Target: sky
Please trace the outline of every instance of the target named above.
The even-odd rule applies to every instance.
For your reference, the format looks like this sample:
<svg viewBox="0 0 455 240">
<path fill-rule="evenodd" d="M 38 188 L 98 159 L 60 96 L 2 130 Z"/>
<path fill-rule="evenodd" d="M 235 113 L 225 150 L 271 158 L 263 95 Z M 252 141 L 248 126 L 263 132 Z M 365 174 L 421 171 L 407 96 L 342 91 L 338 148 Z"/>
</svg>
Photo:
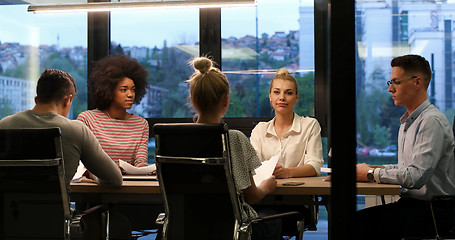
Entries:
<svg viewBox="0 0 455 240">
<path fill-rule="evenodd" d="M 180 43 L 193 44 L 198 41 L 199 31 L 199 14 L 197 9 L 175 9 L 175 10 L 120 12 L 113 12 L 111 16 L 111 40 L 126 46 L 162 47 L 165 39 L 169 47 Z M 35 14 L 27 12 L 27 4 L 18 6 L 0 6 L 0 42 L 18 42 L 24 45 L 36 45 L 45 44 L 50 45 L 59 43 L 60 47 L 86 46 L 87 32 L 86 33 L 87 20 L 86 13 L 56 14 Z M 312 6 L 312 0 L 258 0 L 258 7 L 228 8 L 222 8 L 222 37 L 241 37 L 256 34 L 256 14 L 258 18 L 258 34 L 266 33 L 271 35 L 276 31 L 298 30 L 299 5 Z"/>
</svg>

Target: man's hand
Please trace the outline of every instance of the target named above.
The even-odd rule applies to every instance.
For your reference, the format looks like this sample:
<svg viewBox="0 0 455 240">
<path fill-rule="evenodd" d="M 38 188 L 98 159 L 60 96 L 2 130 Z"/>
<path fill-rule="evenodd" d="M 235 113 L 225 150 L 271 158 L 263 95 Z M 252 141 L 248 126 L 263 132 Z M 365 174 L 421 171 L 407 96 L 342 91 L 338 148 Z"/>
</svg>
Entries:
<svg viewBox="0 0 455 240">
<path fill-rule="evenodd" d="M 123 176 L 124 174 L 125 176 L 126 172 L 122 167 L 118 166 Z"/>
<path fill-rule="evenodd" d="M 81 182 L 86 182 L 93 183 L 95 182 L 95 178 L 93 174 L 91 174 L 91 172 L 87 170 L 86 170 L 82 177 Z"/>
<path fill-rule="evenodd" d="M 356 180 L 359 181 L 366 182 L 368 181 L 367 176 L 368 170 L 370 169 L 370 165 L 363 163 L 356 165 Z"/>
</svg>

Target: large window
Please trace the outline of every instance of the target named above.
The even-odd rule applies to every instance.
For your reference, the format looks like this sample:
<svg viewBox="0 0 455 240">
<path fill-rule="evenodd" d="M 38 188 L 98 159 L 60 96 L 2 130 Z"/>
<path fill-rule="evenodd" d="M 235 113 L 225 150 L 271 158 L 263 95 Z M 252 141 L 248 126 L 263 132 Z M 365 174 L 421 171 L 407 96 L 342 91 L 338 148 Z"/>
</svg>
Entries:
<svg viewBox="0 0 455 240">
<path fill-rule="evenodd" d="M 270 81 L 278 68 L 285 67 L 295 76 L 299 84 L 300 98 L 295 110 L 298 114 L 314 116 L 314 66 L 313 5 L 296 0 L 288 0 L 279 2 L 268 0 L 258 0 L 257 7 L 235 8 L 223 8 L 221 21 L 222 55 L 222 70 L 226 73 L 231 85 L 231 105 L 225 117 L 272 117 L 273 113 L 268 100 L 268 92 Z M 140 105 L 133 108 L 132 112 L 147 118 L 173 118 L 192 117 L 194 113 L 188 106 L 188 87 L 184 82 L 194 71 L 188 64 L 188 60 L 199 55 L 199 9 L 178 10 L 154 11 L 116 12 L 111 13 L 111 51 L 129 55 L 139 60 L 150 73 L 149 80 L 151 87 Z M 276 12 L 285 12 L 281 17 L 277 17 Z"/>
<path fill-rule="evenodd" d="M 199 55 L 199 9 L 178 9 L 162 11 L 144 11 L 126 12 L 111 12 L 111 51 L 129 55 L 137 60 L 146 68 L 149 73 L 148 79 L 150 86 L 146 95 L 140 105 L 134 106 L 133 112 L 145 118 L 174 118 L 191 117 L 193 114 L 187 105 L 188 101 L 188 87 L 184 81 L 190 77 L 193 71 L 192 67 L 188 65 L 188 60 Z"/>
<path fill-rule="evenodd" d="M 443 112 L 451 122 L 455 112 L 454 99 L 453 76 L 454 50 L 453 52 L 455 4 L 445 1 L 395 1 L 357 1 L 356 6 L 356 32 L 357 60 L 356 64 L 357 72 L 356 80 L 357 112 L 357 143 L 358 162 L 368 162 L 376 164 L 392 163 L 396 162 L 397 140 L 398 129 L 400 124 L 399 119 L 405 111 L 404 107 L 398 107 L 394 105 L 386 83 L 389 79 L 391 70 L 390 61 L 394 57 L 406 54 L 417 54 L 426 58 L 430 63 L 433 73 L 428 93 L 429 100 Z"/>
<path fill-rule="evenodd" d="M 296 0 L 277 1 L 267 0 L 258 0 L 256 8 L 222 8 L 222 70 L 226 73 L 231 85 L 231 105 L 226 116 L 233 117 L 272 117 L 273 113 L 268 99 L 269 85 L 277 69 L 284 67 L 295 76 L 299 84 L 300 98 L 294 109 L 298 115 L 314 116 L 314 50 L 313 23 L 314 16 L 312 4 Z"/>
<path fill-rule="evenodd" d="M 278 68 L 286 67 L 299 81 L 300 98 L 295 110 L 298 114 L 314 116 L 314 67 L 313 4 L 296 0 L 277 1 L 267 0 L 259 0 L 256 7 L 222 9 L 222 70 L 226 72 L 232 86 L 231 93 L 232 103 L 226 117 L 271 117 L 273 113 L 267 98 L 269 83 Z M 0 5 L 2 25 L 0 29 L 0 73 L 1 79 L 0 117 L 33 107 L 34 87 L 41 71 L 47 68 L 57 68 L 68 72 L 76 78 L 79 92 L 74 104 L 73 111 L 69 117 L 73 118 L 87 108 L 86 79 L 87 73 L 87 13 L 59 14 L 34 14 L 27 12 L 27 5 Z M 133 112 L 147 118 L 161 118 L 192 117 L 194 113 L 187 105 L 188 89 L 184 81 L 194 72 L 188 64 L 188 60 L 199 55 L 199 9 L 180 9 L 161 11 L 111 12 L 111 51 L 132 56 L 140 61 L 149 72 L 150 89 L 140 105 L 134 107 Z"/>
<path fill-rule="evenodd" d="M 86 14 L 65 14 L 37 15 L 27 12 L 28 5 L 0 5 L 0 51 L 0 118 L 21 111 L 29 109 L 34 106 L 34 100 L 36 84 L 40 74 L 45 68 L 56 68 L 68 72 L 75 78 L 78 89 L 78 93 L 73 102 L 73 107 L 68 117 L 76 118 L 79 113 L 87 109 L 86 74 L 87 19 Z"/>
</svg>

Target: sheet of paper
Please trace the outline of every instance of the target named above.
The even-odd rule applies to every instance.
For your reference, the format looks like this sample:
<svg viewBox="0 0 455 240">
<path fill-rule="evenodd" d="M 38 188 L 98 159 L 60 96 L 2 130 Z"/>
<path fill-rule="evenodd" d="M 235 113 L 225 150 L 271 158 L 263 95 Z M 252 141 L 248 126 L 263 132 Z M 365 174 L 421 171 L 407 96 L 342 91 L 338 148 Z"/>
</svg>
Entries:
<svg viewBox="0 0 455 240">
<path fill-rule="evenodd" d="M 78 183 L 82 181 L 82 178 L 87 169 L 85 168 L 84 164 L 80 161 L 79 160 L 79 164 L 76 172 L 71 182 L 74 183 Z"/>
<path fill-rule="evenodd" d="M 275 155 L 268 160 L 267 161 L 263 161 L 262 164 L 259 168 L 255 169 L 256 174 L 253 177 L 256 186 L 259 186 L 262 182 L 264 180 L 270 177 L 272 174 L 279 159 L 281 155 L 281 152 L 276 155 Z"/>
<path fill-rule="evenodd" d="M 128 175 L 146 175 L 156 170 L 156 168 L 155 164 L 152 164 L 145 167 L 136 167 L 122 160 L 119 160 L 119 166 L 125 170 L 125 174 Z"/>
<path fill-rule="evenodd" d="M 155 175 L 123 175 L 123 180 L 138 180 L 142 181 L 151 180 L 157 180 L 157 176 Z"/>
<path fill-rule="evenodd" d="M 321 167 L 321 172 L 324 173 L 331 173 L 331 168 L 327 168 Z"/>
</svg>

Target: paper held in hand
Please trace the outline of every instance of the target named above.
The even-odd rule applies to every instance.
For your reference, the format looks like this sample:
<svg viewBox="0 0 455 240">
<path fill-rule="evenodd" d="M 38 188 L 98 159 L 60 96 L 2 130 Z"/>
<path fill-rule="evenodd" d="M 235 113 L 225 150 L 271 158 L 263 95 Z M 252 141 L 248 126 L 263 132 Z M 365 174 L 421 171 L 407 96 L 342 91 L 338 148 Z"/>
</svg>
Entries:
<svg viewBox="0 0 455 240">
<path fill-rule="evenodd" d="M 79 164 L 76 172 L 72 179 L 71 183 L 77 183 L 81 182 L 84 174 L 87 170 L 84 165 L 80 160 L 79 163 Z"/>
<path fill-rule="evenodd" d="M 145 167 L 136 167 L 122 160 L 119 160 L 119 166 L 123 168 L 125 170 L 125 174 L 128 175 L 140 175 L 145 176 L 152 172 L 156 170 L 156 168 L 155 164 L 149 165 Z M 78 183 L 82 181 L 84 174 L 87 170 L 84 165 L 81 161 L 79 161 L 79 165 L 75 174 L 72 179 L 71 183 Z"/>
<path fill-rule="evenodd" d="M 259 186 L 262 182 L 264 180 L 268 178 L 272 175 L 276 165 L 281 155 L 281 152 L 271 157 L 269 160 L 263 161 L 261 166 L 254 170 L 256 174 L 253 177 L 256 186 Z"/>
</svg>

